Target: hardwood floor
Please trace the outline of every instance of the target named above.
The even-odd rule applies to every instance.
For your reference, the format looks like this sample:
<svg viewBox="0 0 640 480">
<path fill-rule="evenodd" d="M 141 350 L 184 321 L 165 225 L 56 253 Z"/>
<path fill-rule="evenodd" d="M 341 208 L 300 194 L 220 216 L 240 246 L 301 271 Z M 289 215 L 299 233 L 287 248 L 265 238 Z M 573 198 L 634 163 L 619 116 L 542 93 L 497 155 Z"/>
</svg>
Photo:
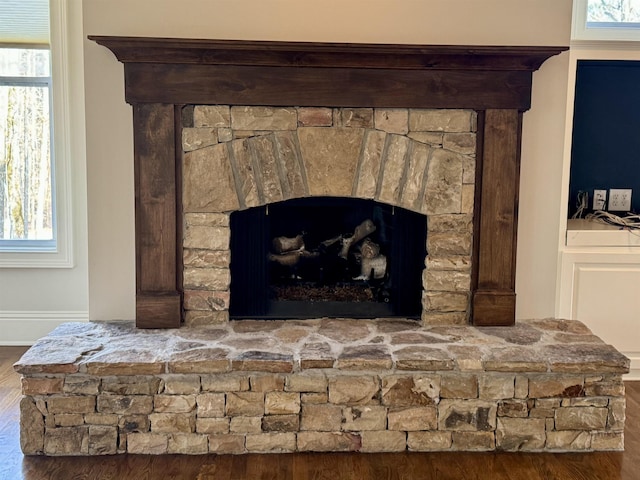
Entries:
<svg viewBox="0 0 640 480">
<path fill-rule="evenodd" d="M 23 457 L 19 444 L 19 417 L 20 379 L 11 366 L 27 348 L 21 347 L 0 347 L 0 480 L 69 480 L 118 479 L 152 480 L 157 479 L 190 480 L 288 479 L 299 480 L 361 480 L 365 479 L 448 480 L 634 480 L 640 479 L 640 382 L 626 382 L 627 414 L 625 437 L 626 452 L 570 454 L 524 453 L 415 453 L 389 454 L 306 454 L 219 456 L 147 456 L 125 455 L 102 457 Z"/>
</svg>

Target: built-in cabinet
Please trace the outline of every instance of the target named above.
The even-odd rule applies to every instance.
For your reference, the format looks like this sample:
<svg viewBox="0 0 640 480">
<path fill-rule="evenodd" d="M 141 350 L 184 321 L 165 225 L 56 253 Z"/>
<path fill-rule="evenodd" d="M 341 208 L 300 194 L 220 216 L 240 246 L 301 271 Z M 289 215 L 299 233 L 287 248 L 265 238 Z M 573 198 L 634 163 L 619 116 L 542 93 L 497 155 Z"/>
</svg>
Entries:
<svg viewBox="0 0 640 480">
<path fill-rule="evenodd" d="M 611 344 L 631 359 L 631 372 L 626 378 L 640 379 L 640 230 L 629 231 L 616 227 L 579 220 L 568 220 L 560 239 L 556 315 L 561 318 L 577 319 L 585 323 L 592 331 L 606 342 Z M 576 98 L 576 72 L 581 61 L 615 61 L 617 65 L 636 65 L 640 57 L 640 48 L 630 43 L 600 43 L 572 45 L 570 52 L 570 64 L 565 157 L 565 191 L 568 204 L 575 204 L 575 189 L 569 183 L 570 172 L 574 184 L 577 177 L 571 162 L 583 161 L 570 154 L 581 150 L 571 143 L 578 141 L 572 133 L 575 115 L 579 114 Z M 590 185 L 586 188 L 621 188 L 616 185 L 607 184 L 606 170 L 624 170 L 627 181 L 636 182 L 640 179 L 640 156 L 635 152 L 632 158 L 613 155 L 606 159 L 604 170 L 602 177 L 596 175 L 594 182 L 599 178 L 603 178 L 603 186 Z M 566 219 L 571 208 L 566 206 L 561 215 Z M 633 197 L 640 198 L 640 192 L 634 189 Z"/>
</svg>

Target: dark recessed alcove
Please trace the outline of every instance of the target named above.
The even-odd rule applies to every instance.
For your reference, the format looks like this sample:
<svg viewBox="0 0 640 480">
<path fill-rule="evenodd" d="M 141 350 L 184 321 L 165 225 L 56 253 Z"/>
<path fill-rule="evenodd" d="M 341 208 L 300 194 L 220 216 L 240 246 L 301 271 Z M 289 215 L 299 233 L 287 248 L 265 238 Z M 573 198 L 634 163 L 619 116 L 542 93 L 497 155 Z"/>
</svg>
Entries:
<svg viewBox="0 0 640 480">
<path fill-rule="evenodd" d="M 426 216 L 414 212 L 369 200 L 351 198 L 313 197 L 286 201 L 236 212 L 231 215 L 231 318 L 299 318 L 334 317 L 371 318 L 395 316 L 419 319 L 421 311 L 422 274 L 426 252 Z"/>
</svg>

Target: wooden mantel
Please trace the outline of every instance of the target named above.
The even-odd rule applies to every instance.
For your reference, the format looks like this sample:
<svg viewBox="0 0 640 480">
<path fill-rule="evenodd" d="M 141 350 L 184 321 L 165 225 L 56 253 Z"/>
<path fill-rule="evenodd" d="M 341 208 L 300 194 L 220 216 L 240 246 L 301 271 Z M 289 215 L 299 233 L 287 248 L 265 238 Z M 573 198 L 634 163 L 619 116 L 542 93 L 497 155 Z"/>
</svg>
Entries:
<svg viewBox="0 0 640 480">
<path fill-rule="evenodd" d="M 178 327 L 181 321 L 182 257 L 180 114 L 182 106 L 192 104 L 406 108 L 456 108 L 475 109 L 478 113 L 472 292 L 472 320 L 475 325 L 509 325 L 515 322 L 515 269 L 522 113 L 530 108 L 533 72 L 547 59 L 564 51 L 568 47 L 445 46 L 272 42 L 88 36 L 91 40 L 110 49 L 125 66 L 125 96 L 134 109 L 134 153 L 135 169 L 137 326 L 144 328 Z"/>
</svg>

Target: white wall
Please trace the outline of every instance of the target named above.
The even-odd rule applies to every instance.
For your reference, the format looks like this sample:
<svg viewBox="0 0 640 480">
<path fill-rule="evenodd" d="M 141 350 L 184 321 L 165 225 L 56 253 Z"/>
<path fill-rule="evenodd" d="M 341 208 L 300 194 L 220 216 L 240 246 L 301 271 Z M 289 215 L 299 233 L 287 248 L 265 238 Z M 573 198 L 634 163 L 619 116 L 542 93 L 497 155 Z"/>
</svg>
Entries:
<svg viewBox="0 0 640 480">
<path fill-rule="evenodd" d="M 65 186 L 73 204 L 71 213 L 73 232 L 74 263 L 72 268 L 0 268 L 0 345 L 26 345 L 32 343 L 62 322 L 88 320 L 88 290 L 87 286 L 88 270 L 87 249 L 86 168 L 84 132 L 83 73 L 82 28 L 82 2 L 69 1 L 66 6 L 68 34 L 65 39 L 70 43 L 58 47 L 65 49 L 70 60 L 68 74 L 69 89 L 72 94 L 68 112 L 69 128 L 72 133 L 68 149 L 71 183 Z M 59 14 L 59 2 L 55 2 L 55 15 Z"/>
<path fill-rule="evenodd" d="M 568 45 L 571 25 L 571 0 L 406 0 L 399 2 L 384 0 L 325 0 L 321 2 L 307 2 L 299 0 L 84 0 L 84 35 L 107 35 L 303 41 L 437 44 Z M 130 107 L 124 103 L 123 67 L 107 49 L 85 40 L 85 59 L 88 205 L 89 215 L 89 283 L 90 317 L 97 320 L 133 318 L 135 309 L 132 130 Z M 550 316 L 554 314 L 559 217 L 548 214 L 561 208 L 560 187 L 567 78 L 567 53 L 549 61 L 534 76 L 533 109 L 525 115 L 524 124 L 520 218 L 517 289 L 518 297 L 518 318 Z"/>
</svg>

